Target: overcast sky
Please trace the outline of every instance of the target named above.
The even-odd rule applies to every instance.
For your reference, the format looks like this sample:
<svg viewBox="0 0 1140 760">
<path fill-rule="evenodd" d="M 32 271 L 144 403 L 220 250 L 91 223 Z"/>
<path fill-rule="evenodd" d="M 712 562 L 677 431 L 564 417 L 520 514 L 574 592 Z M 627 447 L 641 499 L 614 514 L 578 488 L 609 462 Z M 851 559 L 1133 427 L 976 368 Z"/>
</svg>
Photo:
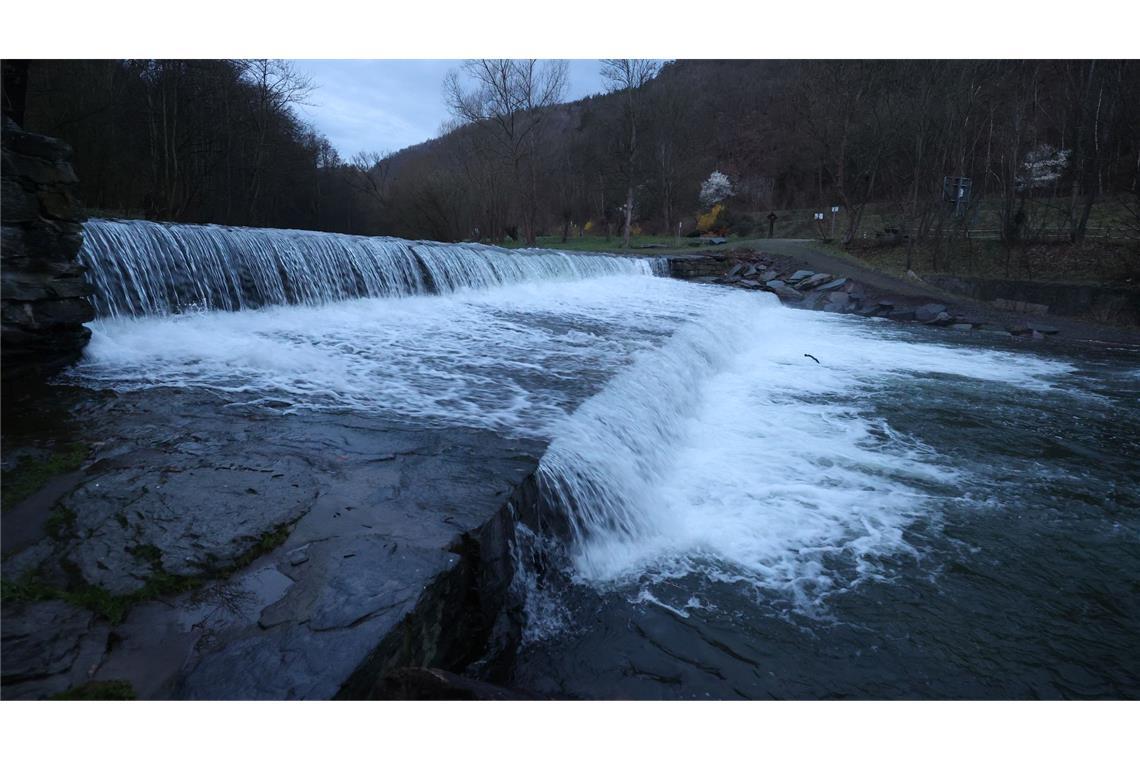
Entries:
<svg viewBox="0 0 1140 760">
<path fill-rule="evenodd" d="M 308 99 L 310 103 L 299 108 L 302 116 L 326 136 L 344 160 L 361 150 L 394 151 L 438 136 L 441 124 L 450 118 L 443 101 L 442 85 L 447 72 L 461 63 L 453 60 L 296 60 L 296 67 L 311 78 L 316 88 Z M 578 59 L 569 62 L 567 100 L 574 100 L 602 90 L 599 61 Z"/>
</svg>

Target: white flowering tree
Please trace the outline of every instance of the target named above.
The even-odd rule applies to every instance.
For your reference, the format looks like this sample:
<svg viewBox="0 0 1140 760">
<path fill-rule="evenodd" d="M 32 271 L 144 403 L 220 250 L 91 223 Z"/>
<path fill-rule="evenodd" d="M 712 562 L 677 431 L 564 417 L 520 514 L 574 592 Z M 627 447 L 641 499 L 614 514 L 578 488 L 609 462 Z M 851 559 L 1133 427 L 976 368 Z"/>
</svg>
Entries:
<svg viewBox="0 0 1140 760">
<path fill-rule="evenodd" d="M 699 198 L 702 206 L 709 208 L 731 197 L 734 193 L 730 179 L 724 174 L 718 171 L 713 171 L 708 178 L 702 183 Z"/>
</svg>

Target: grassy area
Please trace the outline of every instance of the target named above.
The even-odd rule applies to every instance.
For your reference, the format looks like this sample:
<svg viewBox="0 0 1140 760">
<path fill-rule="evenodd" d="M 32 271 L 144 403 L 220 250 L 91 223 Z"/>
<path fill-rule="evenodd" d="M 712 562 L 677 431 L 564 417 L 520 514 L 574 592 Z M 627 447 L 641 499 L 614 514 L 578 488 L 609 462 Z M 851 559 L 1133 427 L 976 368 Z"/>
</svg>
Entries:
<svg viewBox="0 0 1140 760">
<path fill-rule="evenodd" d="M 1090 238 L 1100 240 L 1140 240 L 1140 219 L 1124 205 L 1125 198 L 1101 198 L 1092 208 L 1088 224 Z M 1027 201 L 1027 227 L 1051 236 L 1063 236 L 1068 230 L 1068 199 L 1045 199 Z M 775 237 L 796 238 L 819 238 L 819 228 L 813 218 L 814 213 L 823 210 L 827 215 L 822 227 L 825 236 L 831 236 L 831 209 L 801 208 L 774 211 L 780 217 L 775 225 Z M 889 227 L 905 227 L 905 209 L 903 203 L 869 203 L 864 211 L 858 234 L 859 239 L 874 239 L 875 234 Z M 988 232 L 995 238 L 1001 227 L 1001 201 L 987 200 L 978 203 L 970 212 L 968 227 L 985 237 Z M 768 210 L 744 213 L 766 232 Z M 835 221 L 836 236 L 841 235 L 849 219 L 842 210 Z"/>
<path fill-rule="evenodd" d="M 586 235 L 579 237 L 569 237 L 564 243 L 560 236 L 539 236 L 535 247 L 571 251 L 610 252 L 635 252 L 639 250 L 638 246 L 655 245 L 663 245 L 669 248 L 689 248 L 690 242 L 700 246 L 700 241 L 693 238 L 680 237 L 680 246 L 676 246 L 677 239 L 672 236 L 636 235 L 631 237 L 631 249 L 627 250 L 622 246 L 623 240 L 618 234 L 607 239 L 604 235 Z M 513 249 L 529 247 L 522 241 L 508 241 L 502 246 Z"/>
<path fill-rule="evenodd" d="M 912 254 L 910 268 L 918 274 L 948 274 L 973 277 L 1080 283 L 1133 287 L 1140 285 L 1140 243 L 1089 241 L 1081 244 L 1055 243 L 1026 244 L 1008 250 L 997 241 L 943 241 L 941 245 L 935 242 L 916 246 Z M 905 245 L 890 246 L 854 247 L 851 252 L 859 261 L 870 267 L 898 276 L 904 276 L 907 270 Z"/>
</svg>

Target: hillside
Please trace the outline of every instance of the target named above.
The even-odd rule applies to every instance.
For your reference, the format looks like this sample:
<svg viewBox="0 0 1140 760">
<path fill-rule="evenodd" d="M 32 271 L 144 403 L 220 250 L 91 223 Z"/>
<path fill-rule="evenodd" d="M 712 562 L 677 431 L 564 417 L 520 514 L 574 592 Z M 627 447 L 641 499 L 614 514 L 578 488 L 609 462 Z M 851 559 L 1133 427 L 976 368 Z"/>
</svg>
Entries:
<svg viewBox="0 0 1140 760">
<path fill-rule="evenodd" d="M 622 236 L 628 201 L 632 235 L 766 235 L 768 213 L 776 210 L 780 235 L 819 235 L 813 213 L 840 207 L 833 236 L 845 246 L 885 233 L 911 251 L 982 236 L 1009 250 L 1037 240 L 1135 239 L 1140 229 L 1140 65 L 1135 61 L 837 61 L 705 60 L 670 62 L 642 86 L 508 115 L 518 131 L 506 137 L 494 118 L 471 119 L 441 136 L 386 157 L 340 157 L 325 138 L 297 117 L 292 107 L 310 87 L 285 61 L 33 61 L 27 68 L 25 127 L 71 143 L 84 204 L 95 214 L 450 240 L 536 241 L 539 237 Z M 703 204 L 700 187 L 714 170 L 725 174 L 732 193 Z M 949 202 L 947 180 L 960 177 L 968 187 L 962 203 Z M 832 237 L 830 217 L 821 232 Z"/>
</svg>

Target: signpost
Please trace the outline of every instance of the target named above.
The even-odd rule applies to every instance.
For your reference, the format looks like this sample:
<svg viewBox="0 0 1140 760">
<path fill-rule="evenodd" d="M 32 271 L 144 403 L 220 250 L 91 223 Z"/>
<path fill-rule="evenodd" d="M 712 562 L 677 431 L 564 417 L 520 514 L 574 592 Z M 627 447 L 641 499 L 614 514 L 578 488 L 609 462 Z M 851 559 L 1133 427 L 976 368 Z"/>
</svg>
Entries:
<svg viewBox="0 0 1140 760">
<path fill-rule="evenodd" d="M 840 206 L 835 205 L 831 207 L 832 218 L 831 219 L 831 238 L 834 239 L 835 233 L 836 217 L 840 210 Z"/>
<path fill-rule="evenodd" d="M 817 231 L 821 240 L 825 237 L 823 232 L 822 225 L 825 218 L 825 212 L 815 212 L 814 216 L 817 226 Z"/>
<path fill-rule="evenodd" d="M 778 216 L 772 211 L 767 218 L 769 222 L 769 238 L 773 238 L 774 234 L 774 223 L 778 220 Z"/>
</svg>

